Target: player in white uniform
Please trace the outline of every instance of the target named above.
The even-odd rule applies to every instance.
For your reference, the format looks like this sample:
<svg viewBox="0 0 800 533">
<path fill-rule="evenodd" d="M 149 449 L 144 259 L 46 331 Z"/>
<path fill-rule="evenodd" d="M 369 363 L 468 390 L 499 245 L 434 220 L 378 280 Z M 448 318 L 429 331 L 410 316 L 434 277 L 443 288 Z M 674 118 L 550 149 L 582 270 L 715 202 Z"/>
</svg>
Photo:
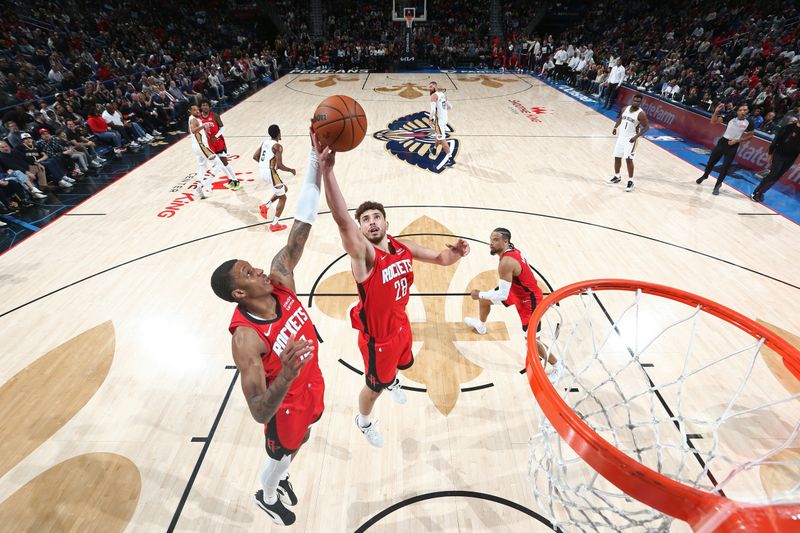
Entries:
<svg viewBox="0 0 800 533">
<path fill-rule="evenodd" d="M 288 189 L 281 179 L 277 171 L 282 170 L 296 176 L 296 170 L 285 166 L 282 160 L 283 146 L 278 142 L 282 139 L 279 127 L 274 124 L 269 126 L 268 131 L 269 138 L 264 141 L 261 146 L 253 155 L 253 159 L 259 162 L 259 167 L 261 178 L 272 186 L 273 194 L 270 200 L 260 206 L 261 215 L 269 220 L 268 211 L 273 202 L 277 201 L 277 206 L 269 228 L 273 232 L 284 230 L 287 226 L 279 223 L 279 218 L 284 210 Z"/>
<path fill-rule="evenodd" d="M 446 96 L 443 90 L 439 89 L 436 82 L 429 82 L 430 100 L 430 118 L 434 129 L 435 139 L 435 143 L 428 152 L 433 154 L 439 144 L 446 154 L 443 163 L 450 167 L 454 165 L 455 161 L 451 159 L 451 148 L 446 139 L 446 132 L 448 121 L 448 110 L 453 107 L 447 100 Z"/>
<path fill-rule="evenodd" d="M 635 156 L 637 141 L 650 127 L 645 112 L 640 108 L 642 100 L 641 94 L 635 94 L 630 106 L 623 108 L 612 131 L 612 135 L 618 135 L 614 152 L 615 162 L 615 174 L 610 183 L 617 183 L 621 182 L 620 172 L 622 159 L 625 158 L 628 174 L 628 181 L 625 191 L 630 192 L 634 187 L 633 175 L 634 169 L 633 160 Z"/>
<path fill-rule="evenodd" d="M 192 150 L 197 159 L 198 165 L 196 191 L 195 195 L 204 200 L 212 191 L 210 184 L 214 176 L 212 172 L 210 176 L 206 174 L 207 170 L 216 167 L 224 171 L 221 161 L 209 146 L 207 136 L 207 128 L 200 120 L 200 111 L 198 105 L 192 105 L 189 109 L 188 127 L 192 140 Z"/>
</svg>

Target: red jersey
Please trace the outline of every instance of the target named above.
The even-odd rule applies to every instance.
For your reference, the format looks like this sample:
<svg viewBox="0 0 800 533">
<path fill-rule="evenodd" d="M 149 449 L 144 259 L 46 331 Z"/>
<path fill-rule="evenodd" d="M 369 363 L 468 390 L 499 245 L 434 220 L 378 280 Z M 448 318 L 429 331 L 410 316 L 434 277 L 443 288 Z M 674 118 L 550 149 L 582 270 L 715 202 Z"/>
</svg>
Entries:
<svg viewBox="0 0 800 533">
<path fill-rule="evenodd" d="M 512 296 L 521 301 L 530 300 L 532 296 L 535 302 L 541 302 L 543 295 L 532 270 L 524 254 L 516 248 L 512 248 L 503 253 L 503 258 L 510 257 L 520 264 L 521 270 L 519 276 L 512 277 L 512 283 L 509 295 L 509 300 Z"/>
<path fill-rule="evenodd" d="M 226 147 L 224 137 L 217 137 L 217 133 L 219 132 L 218 118 L 212 110 L 206 118 L 202 114 L 198 117 L 203 124 L 210 124 L 207 130 L 207 138 L 209 141 L 209 146 L 215 153 L 220 153 L 226 151 Z M 215 138 L 214 142 L 210 142 L 211 138 Z"/>
<path fill-rule="evenodd" d="M 374 265 L 366 280 L 357 284 L 360 300 L 356 306 L 350 310 L 352 327 L 380 341 L 397 334 L 401 327 L 409 324 L 405 310 L 409 297 L 409 291 L 413 282 L 412 255 L 409 249 L 392 237 L 387 235 L 389 242 L 389 253 L 385 252 L 376 247 Z"/>
<path fill-rule="evenodd" d="M 288 404 L 290 397 L 305 390 L 308 383 L 323 380 L 318 361 L 318 351 L 319 345 L 316 331 L 307 311 L 301 304 L 295 294 L 290 289 L 274 283 L 273 296 L 277 299 L 276 318 L 270 321 L 264 320 L 249 313 L 239 305 L 235 310 L 228 328 L 232 335 L 237 327 L 248 327 L 256 330 L 268 348 L 261 356 L 268 387 L 277 376 L 282 368 L 280 356 L 291 335 L 295 333 L 296 339 L 310 339 L 313 343 L 313 348 L 309 355 L 313 358 L 302 369 L 291 385 L 283 402 Z"/>
</svg>

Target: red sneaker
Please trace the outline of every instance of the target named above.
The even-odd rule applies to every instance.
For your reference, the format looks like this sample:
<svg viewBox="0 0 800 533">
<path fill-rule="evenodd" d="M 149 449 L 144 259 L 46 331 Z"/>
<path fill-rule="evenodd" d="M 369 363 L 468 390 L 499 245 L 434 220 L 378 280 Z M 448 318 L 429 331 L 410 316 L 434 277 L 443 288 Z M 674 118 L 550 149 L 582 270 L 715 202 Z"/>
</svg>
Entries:
<svg viewBox="0 0 800 533">
<path fill-rule="evenodd" d="M 269 230 L 273 232 L 278 232 L 286 229 L 287 227 L 288 226 L 278 223 L 269 226 Z"/>
<path fill-rule="evenodd" d="M 269 219 L 268 215 L 268 211 L 269 209 L 267 205 L 262 203 L 259 207 L 261 216 L 265 219 Z"/>
</svg>

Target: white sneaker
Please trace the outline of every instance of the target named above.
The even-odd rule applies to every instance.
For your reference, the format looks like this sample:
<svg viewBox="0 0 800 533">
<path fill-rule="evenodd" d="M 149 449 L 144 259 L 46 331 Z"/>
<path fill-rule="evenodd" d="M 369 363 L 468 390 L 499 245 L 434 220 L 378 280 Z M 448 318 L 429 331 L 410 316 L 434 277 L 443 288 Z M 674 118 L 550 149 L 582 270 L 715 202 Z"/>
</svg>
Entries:
<svg viewBox="0 0 800 533">
<path fill-rule="evenodd" d="M 194 197 L 196 198 L 203 199 L 207 198 L 207 195 L 205 190 L 203 187 L 198 185 L 195 190 Z"/>
<path fill-rule="evenodd" d="M 152 142 L 155 140 L 154 137 L 149 134 L 146 134 L 144 138 L 145 142 Z"/>
<path fill-rule="evenodd" d="M 361 427 L 358 422 L 358 415 L 356 415 L 355 422 L 358 429 L 364 434 L 368 441 L 371 445 L 378 448 L 382 448 L 384 444 L 384 439 L 380 432 L 376 428 L 377 421 L 371 422 L 369 426 L 365 427 Z"/>
<path fill-rule="evenodd" d="M 632 191 L 634 187 L 634 181 L 632 180 L 628 180 L 627 185 L 625 191 L 628 192 Z"/>
<path fill-rule="evenodd" d="M 63 179 L 64 180 L 71 184 L 74 184 L 76 180 L 68 176 L 64 176 Z"/>
<path fill-rule="evenodd" d="M 563 372 L 564 368 L 563 360 L 559 359 L 555 364 L 550 366 L 550 369 L 546 373 L 549 381 L 554 385 L 558 382 Z"/>
<path fill-rule="evenodd" d="M 63 179 L 58 182 L 58 185 L 63 188 L 72 188 L 72 183 L 71 183 L 65 179 Z"/>
<path fill-rule="evenodd" d="M 402 405 L 407 402 L 407 397 L 405 393 L 401 387 L 400 379 L 396 378 L 392 385 L 386 388 L 387 391 L 389 391 L 392 398 L 395 402 Z"/>
<path fill-rule="evenodd" d="M 7 223 L 4 223 L 6 222 L 0 220 L 0 227 L 6 227 L 7 225 Z"/>
<path fill-rule="evenodd" d="M 40 191 L 32 191 L 32 193 L 31 193 L 35 198 L 39 199 L 43 199 L 47 198 L 47 195 L 46 195 Z"/>
<path fill-rule="evenodd" d="M 153 130 L 152 134 L 156 136 L 162 135 L 162 132 L 161 132 L 157 130 Z"/>
<path fill-rule="evenodd" d="M 467 325 L 476 330 L 477 333 L 483 335 L 487 333 L 487 329 L 485 323 L 481 323 L 479 319 L 471 317 L 467 317 L 463 320 Z"/>
</svg>

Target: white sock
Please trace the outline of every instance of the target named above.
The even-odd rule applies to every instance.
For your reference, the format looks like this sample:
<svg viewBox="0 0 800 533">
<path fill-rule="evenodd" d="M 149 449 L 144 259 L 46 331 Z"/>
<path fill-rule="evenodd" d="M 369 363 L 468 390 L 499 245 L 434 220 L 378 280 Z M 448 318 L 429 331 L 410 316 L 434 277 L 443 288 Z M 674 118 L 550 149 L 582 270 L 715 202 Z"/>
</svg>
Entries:
<svg viewBox="0 0 800 533">
<path fill-rule="evenodd" d="M 274 225 L 278 223 L 278 217 L 279 216 L 275 215 L 272 220 L 271 224 Z"/>
<path fill-rule="evenodd" d="M 390 391 L 393 390 L 400 385 L 400 381 L 398 376 L 396 376 L 391 385 L 386 388 Z"/>
<path fill-rule="evenodd" d="M 359 412 L 358 419 L 358 424 L 361 428 L 365 428 L 368 427 L 371 423 L 370 419 L 370 415 L 364 415 L 360 413 Z"/>
<path fill-rule="evenodd" d="M 277 495 L 276 491 L 280 480 L 288 475 L 288 471 L 291 461 L 291 456 L 287 455 L 279 461 L 268 457 L 263 466 L 261 471 L 260 478 L 264 495 L 264 499 L 267 504 L 274 504 L 277 500 Z"/>
<path fill-rule="evenodd" d="M 614 177 L 616 178 L 620 178 L 620 174 L 619 173 L 615 173 Z"/>
<path fill-rule="evenodd" d="M 272 200 L 270 199 L 271 200 L 267 200 L 264 204 L 268 209 L 271 206 Z"/>
<path fill-rule="evenodd" d="M 223 165 L 223 168 L 226 174 L 231 181 L 238 181 L 238 180 L 235 174 L 232 169 L 229 165 Z"/>
</svg>

